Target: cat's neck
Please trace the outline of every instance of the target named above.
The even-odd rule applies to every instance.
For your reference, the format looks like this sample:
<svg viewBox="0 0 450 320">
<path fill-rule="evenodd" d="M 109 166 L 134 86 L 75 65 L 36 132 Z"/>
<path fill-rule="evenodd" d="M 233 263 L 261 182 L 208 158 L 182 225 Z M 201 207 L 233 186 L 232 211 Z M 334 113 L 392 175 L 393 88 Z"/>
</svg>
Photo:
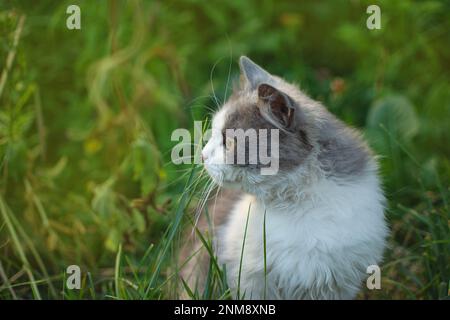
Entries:
<svg viewBox="0 0 450 320">
<path fill-rule="evenodd" d="M 266 208 L 279 209 L 287 209 L 301 205 L 303 206 L 309 202 L 312 202 L 316 196 L 316 192 L 317 186 L 327 181 L 321 169 L 313 165 L 307 165 L 290 172 L 282 175 L 282 177 L 277 177 L 269 184 L 259 185 L 255 185 L 250 192 L 260 204 L 264 205 Z"/>
<path fill-rule="evenodd" d="M 354 197 L 355 190 L 363 191 L 368 188 L 373 188 L 377 189 L 379 185 L 375 166 L 370 170 L 366 171 L 358 176 L 343 178 L 328 177 L 318 166 L 311 165 L 286 174 L 282 179 L 275 179 L 271 184 L 257 188 L 253 194 L 257 202 L 268 209 L 287 211 L 295 211 L 295 209 L 301 207 L 303 208 L 314 207 L 333 202 L 337 199 L 345 199 Z"/>
</svg>

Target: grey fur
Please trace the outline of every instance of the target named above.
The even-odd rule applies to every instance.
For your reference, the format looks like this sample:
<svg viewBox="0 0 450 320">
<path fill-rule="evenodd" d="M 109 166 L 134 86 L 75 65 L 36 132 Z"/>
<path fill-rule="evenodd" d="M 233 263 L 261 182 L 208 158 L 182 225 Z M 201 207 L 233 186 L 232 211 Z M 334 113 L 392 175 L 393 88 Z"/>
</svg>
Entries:
<svg viewBox="0 0 450 320">
<path fill-rule="evenodd" d="M 225 124 L 225 129 L 243 129 L 244 131 L 248 129 L 268 129 L 268 146 L 270 151 L 270 129 L 280 129 L 266 119 L 261 113 L 260 108 L 257 104 L 249 104 L 243 99 L 237 99 L 230 107 L 234 109 L 228 114 Z M 312 148 L 305 133 L 300 128 L 296 128 L 294 133 L 287 132 L 280 130 L 279 135 L 280 142 L 279 145 L 279 152 L 280 156 L 279 163 L 280 169 L 292 169 L 301 164 L 311 150 Z M 259 164 L 253 166 L 249 164 L 247 166 L 251 169 L 258 169 L 262 166 Z M 249 152 L 247 148 L 245 152 Z"/>
<path fill-rule="evenodd" d="M 321 133 L 318 140 L 320 151 L 317 158 L 322 168 L 329 176 L 337 178 L 351 178 L 357 176 L 369 168 L 368 164 L 372 163 L 372 156 L 370 150 L 360 137 L 357 131 L 348 127 L 342 122 L 330 114 L 326 114 L 327 121 L 323 123 Z"/>
</svg>

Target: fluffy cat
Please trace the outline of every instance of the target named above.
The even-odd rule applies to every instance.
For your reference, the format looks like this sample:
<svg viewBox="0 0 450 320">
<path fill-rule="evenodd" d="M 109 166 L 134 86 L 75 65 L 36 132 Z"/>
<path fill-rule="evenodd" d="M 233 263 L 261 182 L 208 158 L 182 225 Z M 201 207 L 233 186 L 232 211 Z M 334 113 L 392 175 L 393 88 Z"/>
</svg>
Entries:
<svg viewBox="0 0 450 320">
<path fill-rule="evenodd" d="M 307 96 L 295 86 L 269 73 L 246 57 L 240 57 L 241 84 L 213 117 L 211 137 L 202 151 L 205 167 L 209 175 L 223 188 L 237 191 L 223 191 L 209 211 L 214 217 L 214 243 L 218 261 L 226 267 L 227 281 L 234 298 L 239 291 L 242 299 L 354 299 L 366 277 L 367 267 L 381 262 L 388 230 L 384 215 L 384 198 L 377 172 L 377 165 L 373 155 L 356 131 L 348 127 L 329 112 L 320 104 Z M 238 165 L 226 163 L 225 156 L 229 149 L 225 129 L 279 129 L 279 169 L 277 175 L 263 175 L 259 172 L 262 165 L 246 163 Z M 206 275 L 205 270 L 197 266 L 195 277 Z M 266 274 L 264 262 L 264 228 L 266 245 Z M 246 230 L 245 245 L 241 262 L 242 246 Z"/>
</svg>

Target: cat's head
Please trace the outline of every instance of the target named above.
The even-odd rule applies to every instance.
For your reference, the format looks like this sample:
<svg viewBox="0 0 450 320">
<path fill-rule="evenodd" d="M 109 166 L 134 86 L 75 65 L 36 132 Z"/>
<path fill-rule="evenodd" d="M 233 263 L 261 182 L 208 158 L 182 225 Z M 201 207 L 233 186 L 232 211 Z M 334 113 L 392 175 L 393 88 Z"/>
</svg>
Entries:
<svg viewBox="0 0 450 320">
<path fill-rule="evenodd" d="M 238 186 L 249 192 L 256 190 L 258 185 L 270 185 L 275 181 L 288 177 L 290 172 L 302 166 L 314 149 L 314 139 L 309 112 L 302 105 L 306 98 L 296 87 L 269 73 L 248 58 L 243 56 L 239 60 L 241 75 L 240 87 L 235 89 L 231 96 L 213 117 L 212 126 L 212 134 L 202 152 L 203 159 L 206 170 L 217 183 L 227 186 Z"/>
</svg>

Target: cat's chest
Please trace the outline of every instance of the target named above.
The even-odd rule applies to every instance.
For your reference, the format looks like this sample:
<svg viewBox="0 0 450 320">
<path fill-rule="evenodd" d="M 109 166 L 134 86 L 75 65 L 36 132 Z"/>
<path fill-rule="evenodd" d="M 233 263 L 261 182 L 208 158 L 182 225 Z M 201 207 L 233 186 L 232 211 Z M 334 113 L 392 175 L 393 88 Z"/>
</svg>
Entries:
<svg viewBox="0 0 450 320">
<path fill-rule="evenodd" d="M 342 232 L 342 227 L 337 225 L 335 221 L 331 221 L 325 217 L 335 208 L 325 207 L 296 206 L 290 209 L 270 209 L 257 202 L 252 196 L 244 196 L 237 204 L 231 213 L 224 235 L 229 248 L 236 254 L 244 250 L 244 255 L 254 257 L 255 262 L 264 254 L 275 256 L 280 256 L 285 252 L 298 257 L 322 246 L 326 246 L 328 241 L 334 241 L 336 233 Z"/>
</svg>

